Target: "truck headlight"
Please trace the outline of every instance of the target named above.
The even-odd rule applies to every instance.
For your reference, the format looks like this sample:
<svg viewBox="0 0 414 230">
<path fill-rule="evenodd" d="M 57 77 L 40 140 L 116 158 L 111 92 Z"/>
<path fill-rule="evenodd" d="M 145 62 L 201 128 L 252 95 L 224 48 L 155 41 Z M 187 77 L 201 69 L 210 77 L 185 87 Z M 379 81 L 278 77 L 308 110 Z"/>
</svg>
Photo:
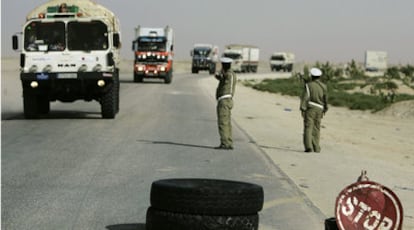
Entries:
<svg viewBox="0 0 414 230">
<path fill-rule="evenodd" d="M 102 69 L 102 65 L 98 64 L 93 68 L 93 71 L 100 72 Z"/>
<path fill-rule="evenodd" d="M 36 65 L 32 65 L 29 69 L 29 72 L 37 72 L 38 68 Z"/>
<path fill-rule="evenodd" d="M 78 70 L 80 72 L 86 72 L 87 70 L 87 66 L 88 65 L 84 64 L 80 66 Z"/>
<path fill-rule="evenodd" d="M 52 70 L 52 66 L 51 65 L 47 65 L 43 68 L 43 72 L 51 72 Z"/>
<path fill-rule="evenodd" d="M 161 66 L 160 69 L 161 72 L 163 72 L 167 69 L 166 68 L 165 66 Z"/>
</svg>

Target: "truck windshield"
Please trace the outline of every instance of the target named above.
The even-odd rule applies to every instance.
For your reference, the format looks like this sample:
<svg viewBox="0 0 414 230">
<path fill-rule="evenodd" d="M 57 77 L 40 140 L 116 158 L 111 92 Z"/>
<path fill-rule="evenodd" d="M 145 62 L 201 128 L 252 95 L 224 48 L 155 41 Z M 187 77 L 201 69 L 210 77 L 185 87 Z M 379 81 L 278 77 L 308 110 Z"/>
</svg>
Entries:
<svg viewBox="0 0 414 230">
<path fill-rule="evenodd" d="M 275 55 L 271 57 L 271 60 L 276 61 L 284 61 L 285 60 L 284 56 L 279 55 Z"/>
<path fill-rule="evenodd" d="M 77 21 L 73 21 L 68 23 L 68 46 L 69 50 L 79 51 L 104 50 L 108 49 L 108 34 L 107 27 L 104 23 L 100 21 L 82 22 Z"/>
<path fill-rule="evenodd" d="M 140 37 L 138 40 L 138 51 L 154 51 L 165 52 L 166 50 L 166 39 L 163 37 Z"/>
<path fill-rule="evenodd" d="M 209 56 L 211 52 L 211 49 L 207 48 L 203 48 L 205 49 L 194 49 L 194 56 Z"/>
<path fill-rule="evenodd" d="M 24 49 L 29 52 L 42 51 L 62 51 L 66 48 L 65 35 L 65 26 L 64 22 L 46 22 L 34 21 L 27 25 L 24 30 Z"/>
<path fill-rule="evenodd" d="M 241 57 L 241 55 L 236 53 L 226 53 L 222 55 L 225 57 L 227 57 L 233 59 L 240 59 Z"/>
</svg>

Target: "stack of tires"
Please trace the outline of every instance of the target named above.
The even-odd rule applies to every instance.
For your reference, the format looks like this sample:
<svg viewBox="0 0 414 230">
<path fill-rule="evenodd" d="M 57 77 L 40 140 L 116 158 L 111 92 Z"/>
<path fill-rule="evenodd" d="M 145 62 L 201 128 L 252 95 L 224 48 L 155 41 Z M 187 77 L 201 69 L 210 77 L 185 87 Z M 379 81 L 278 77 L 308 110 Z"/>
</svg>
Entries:
<svg viewBox="0 0 414 230">
<path fill-rule="evenodd" d="M 249 183 L 225 180 L 205 179 L 166 179 L 153 182 L 151 188 L 150 200 L 151 204 L 147 211 L 146 222 L 146 230 L 258 230 L 259 220 L 258 212 L 262 209 L 264 196 L 262 187 L 258 185 Z"/>
</svg>

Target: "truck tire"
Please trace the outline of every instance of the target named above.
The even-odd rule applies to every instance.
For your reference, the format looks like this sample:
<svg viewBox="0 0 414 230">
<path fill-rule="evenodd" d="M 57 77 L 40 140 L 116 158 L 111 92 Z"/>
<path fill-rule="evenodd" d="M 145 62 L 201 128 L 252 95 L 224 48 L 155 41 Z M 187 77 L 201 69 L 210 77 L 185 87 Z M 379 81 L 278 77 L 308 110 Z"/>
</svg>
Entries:
<svg viewBox="0 0 414 230">
<path fill-rule="evenodd" d="M 50 111 L 50 104 L 49 100 L 47 96 L 38 96 L 37 99 L 38 112 L 42 114 L 48 114 Z"/>
<path fill-rule="evenodd" d="M 165 85 L 166 84 L 170 84 L 172 81 L 172 68 L 167 74 L 164 80 Z"/>
<path fill-rule="evenodd" d="M 116 87 L 115 95 L 116 99 L 115 98 L 116 106 L 116 113 L 118 113 L 120 108 L 120 86 L 119 73 L 119 69 L 116 70 L 116 75 L 114 79 L 114 84 Z"/>
<path fill-rule="evenodd" d="M 197 70 L 199 69 L 193 68 L 192 69 L 192 73 L 194 74 L 198 74 L 199 71 Z"/>
<path fill-rule="evenodd" d="M 150 197 L 152 207 L 162 210 L 174 212 L 210 215 L 243 215 L 256 213 L 262 209 L 264 196 L 262 187 L 258 185 L 242 182 L 224 180 L 208 179 L 164 179 L 152 183 Z"/>
<path fill-rule="evenodd" d="M 134 73 L 134 82 L 139 82 L 139 83 L 143 82 L 143 76 L 138 74 Z"/>
<path fill-rule="evenodd" d="M 112 119 L 114 118 L 117 111 L 117 106 L 116 99 L 117 101 L 116 95 L 119 93 L 117 92 L 118 90 L 114 83 L 110 88 L 102 97 L 100 102 L 101 106 L 101 112 L 102 118 L 108 119 Z"/>
<path fill-rule="evenodd" d="M 36 95 L 29 94 L 27 91 L 23 90 L 23 101 L 24 117 L 27 119 L 33 119 L 38 118 L 39 110 L 38 99 Z"/>
<path fill-rule="evenodd" d="M 151 207 L 147 209 L 146 222 L 146 230 L 218 230 L 258 230 L 259 217 L 257 213 L 256 214 L 233 216 L 215 216 L 205 215 L 189 214 L 169 212 L 160 210 Z"/>
</svg>

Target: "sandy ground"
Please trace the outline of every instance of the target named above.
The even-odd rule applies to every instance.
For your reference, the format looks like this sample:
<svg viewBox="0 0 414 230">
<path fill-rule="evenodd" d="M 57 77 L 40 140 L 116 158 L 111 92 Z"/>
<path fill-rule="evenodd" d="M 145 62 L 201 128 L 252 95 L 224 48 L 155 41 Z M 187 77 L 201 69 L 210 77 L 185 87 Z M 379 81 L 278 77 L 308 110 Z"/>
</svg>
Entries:
<svg viewBox="0 0 414 230">
<path fill-rule="evenodd" d="M 303 122 L 298 109 L 299 103 L 299 98 L 256 91 L 239 83 L 236 91 L 235 104 L 233 111 L 233 120 L 235 124 L 246 132 L 266 155 L 271 163 L 280 168 L 309 198 L 328 218 L 334 216 L 335 200 L 340 191 L 350 184 L 354 183 L 362 170 L 367 170 L 370 180 L 380 183 L 393 190 L 400 199 L 404 209 L 404 230 L 414 230 L 414 101 L 401 103 L 377 114 L 373 114 L 369 112 L 353 111 L 343 108 L 331 107 L 322 122 L 321 139 L 322 152 L 307 154 L 303 152 L 302 137 Z M 14 74 L 18 73 L 18 59 L 2 59 L 2 75 Z M 256 74 L 238 74 L 238 79 L 256 79 L 286 77 L 289 75 L 265 72 Z M 200 82 L 213 97 L 217 83 L 212 76 Z M 176 73 L 184 72 L 189 73 L 190 67 L 189 62 L 175 63 L 174 69 Z M 132 72 L 132 61 L 124 61 L 121 66 L 121 72 Z M 13 89 L 6 89 L 2 87 L 1 98 L 10 91 L 20 91 L 20 87 Z M 234 147 L 237 148 L 237 139 Z"/>
<path fill-rule="evenodd" d="M 302 137 L 303 125 L 299 109 L 299 98 L 261 92 L 243 86 L 239 84 L 236 91 L 235 104 L 233 111 L 234 122 L 244 130 L 268 156 L 270 160 L 292 179 L 296 184 L 327 217 L 333 217 L 336 198 L 340 191 L 350 184 L 354 183 L 362 170 L 367 170 L 369 179 L 384 185 L 394 191 L 401 201 L 404 209 L 404 229 L 414 229 L 414 124 L 413 101 L 402 103 L 375 115 L 369 112 L 353 111 L 343 108 L 331 107 L 322 122 L 321 139 L 322 153 L 303 153 Z M 269 74 L 245 75 L 239 74 L 239 79 L 253 79 L 269 77 Z M 214 79 L 207 79 L 209 90 L 214 90 L 217 83 Z M 279 77 L 274 73 L 272 77 Z"/>
</svg>

